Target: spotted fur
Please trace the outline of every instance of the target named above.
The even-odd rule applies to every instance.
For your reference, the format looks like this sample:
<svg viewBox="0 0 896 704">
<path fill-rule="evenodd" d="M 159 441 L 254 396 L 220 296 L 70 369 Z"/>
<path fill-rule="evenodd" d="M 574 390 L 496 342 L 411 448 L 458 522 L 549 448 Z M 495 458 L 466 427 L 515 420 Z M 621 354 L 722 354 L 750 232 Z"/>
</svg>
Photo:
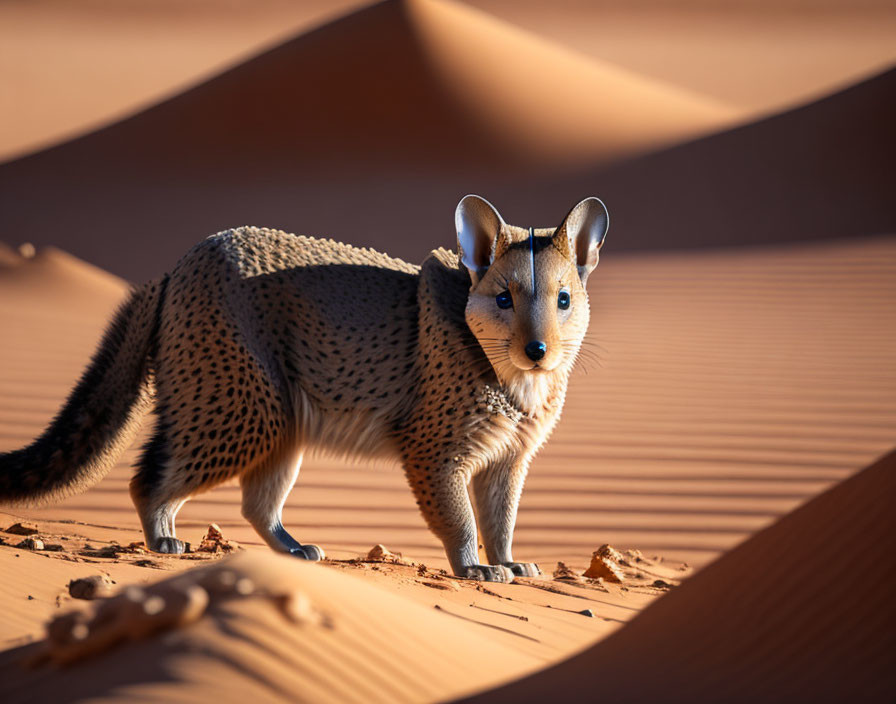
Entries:
<svg viewBox="0 0 896 704">
<path fill-rule="evenodd" d="M 319 547 L 299 543 L 282 527 L 281 510 L 306 451 L 400 459 L 427 524 L 442 541 L 456 574 L 501 581 L 538 571 L 532 564 L 514 562 L 510 548 L 516 512 L 528 464 L 558 421 L 572 367 L 588 321 L 587 296 L 575 249 L 584 235 L 573 210 L 558 229 L 533 231 L 507 226 L 487 202 L 469 195 L 458 207 L 459 254 L 437 249 L 418 267 L 365 248 L 248 226 L 216 234 L 194 247 L 165 279 L 136 290 L 115 318 L 85 376 L 47 432 L 27 448 L 0 456 L 0 501 L 36 501 L 58 497 L 96 482 L 126 445 L 154 391 L 154 429 L 131 483 L 131 494 L 143 524 L 147 545 L 160 553 L 185 550 L 175 533 L 175 513 L 192 496 L 231 479 L 239 479 L 243 493 L 243 514 L 272 548 L 312 560 L 323 557 Z M 549 352 L 536 368 L 519 351 L 531 335 L 542 335 Z M 497 287 L 510 287 L 516 304 L 509 317 L 493 305 Z M 556 315 L 557 287 L 571 288 L 574 301 L 571 314 Z M 477 513 L 487 559 L 483 564 L 477 552 Z M 586 253 L 601 245 L 606 224 Z"/>
</svg>

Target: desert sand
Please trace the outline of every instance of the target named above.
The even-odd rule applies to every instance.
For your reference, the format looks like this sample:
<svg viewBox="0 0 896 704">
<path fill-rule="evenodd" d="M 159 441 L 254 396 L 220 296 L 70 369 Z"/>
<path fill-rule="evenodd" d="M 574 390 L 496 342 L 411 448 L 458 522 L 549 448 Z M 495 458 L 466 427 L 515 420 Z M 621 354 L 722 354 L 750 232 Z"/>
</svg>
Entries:
<svg viewBox="0 0 896 704">
<path fill-rule="evenodd" d="M 447 677 L 400 698 L 423 701 L 463 695 L 557 661 L 611 632 L 691 572 L 682 563 L 699 568 L 816 493 L 845 478 L 889 447 L 896 415 L 896 383 L 890 363 L 896 345 L 892 308 L 896 245 L 887 239 L 836 245 L 801 245 L 785 249 L 665 255 L 605 255 L 591 291 L 597 305 L 587 348 L 601 358 L 583 360 L 588 370 L 575 378 L 562 424 L 534 466 L 523 500 L 515 543 L 516 555 L 540 562 L 548 577 L 511 585 L 477 586 L 445 579 L 438 571 L 447 567 L 441 548 L 425 528 L 397 466 L 366 466 L 317 457 L 308 461 L 285 510 L 286 522 L 302 539 L 324 545 L 336 561 L 300 577 L 309 590 L 321 588 L 313 575 L 335 569 L 388 589 L 411 604 L 420 604 L 525 658 L 506 660 L 506 669 L 471 671 L 468 688 Z M 37 434 L 63 398 L 124 289 L 124 283 L 62 253 L 49 251 L 4 269 L 2 325 L 15 333 L 3 349 L 0 427 L 3 447 L 14 448 Z M 105 573 L 119 585 L 152 583 L 170 572 L 193 568 L 202 555 L 174 559 L 116 547 L 142 539 L 126 488 L 134 447 L 99 486 L 50 508 L 0 510 L 0 528 L 24 519 L 37 520 L 40 538 L 63 549 L 52 553 L 16 549 L 20 536 L 1 533 L 0 559 L 6 565 L 3 594 L 13 616 L 3 621 L 2 643 L 8 648 L 39 639 L 45 621 L 73 605 L 65 586 L 75 577 Z M 224 487 L 196 499 L 181 512 L 179 533 L 196 546 L 211 520 L 252 555 L 267 551 L 239 514 L 238 488 Z M 583 585 L 550 578 L 558 560 L 582 574 L 593 550 L 605 542 L 643 552 L 626 585 Z M 164 689 L 161 669 L 128 670 L 120 685 L 150 682 L 147 697 L 187 696 L 191 688 Z M 427 567 L 354 564 L 376 541 Z M 295 693 L 295 680 L 272 674 L 273 664 L 252 660 L 255 646 L 236 649 L 254 664 L 242 687 L 262 679 Z M 210 687 L 199 661 L 179 665 L 177 680 Z M 97 694 L 120 696 L 109 680 L 82 679 L 77 668 L 67 674 Z M 404 643 L 406 659 L 421 657 L 413 642 L 384 627 L 387 640 Z M 337 646 L 364 659 L 376 643 L 354 642 Z M 42 292 L 46 280 L 64 284 L 69 276 L 70 294 Z M 219 651 L 209 659 L 225 662 L 238 656 Z M 121 669 L 100 657 L 91 667 Z M 355 618 L 334 607 L 332 618 Z M 288 669 L 313 667 L 306 658 Z M 338 589 L 354 593 L 351 581 Z M 61 691 L 81 691 L 72 683 Z"/>
<path fill-rule="evenodd" d="M 72 387 L 129 284 L 168 270 L 189 246 L 217 230 L 249 222 L 371 246 L 416 262 L 433 246 L 453 246 L 452 210 L 461 194 L 479 190 L 513 223 L 548 225 L 585 194 L 600 195 L 610 206 L 612 224 L 600 266 L 589 281 L 593 320 L 561 423 L 530 471 L 514 541 L 516 559 L 540 562 L 544 577 L 483 585 L 450 577 L 441 546 L 425 528 L 398 466 L 309 457 L 285 509 L 284 522 L 301 540 L 325 546 L 329 561 L 312 566 L 272 555 L 240 515 L 238 487 L 227 485 L 191 501 L 179 515 L 178 533 L 196 548 L 213 521 L 233 545 L 177 557 L 147 554 L 126 487 L 144 432 L 100 485 L 51 507 L 0 509 L 0 700 L 195 701 L 446 701 L 482 692 L 496 702 L 572 691 L 628 701 L 764 701 L 890 699 L 896 686 L 884 667 L 893 661 L 893 611 L 885 596 L 893 575 L 892 454 L 896 422 L 896 214 L 892 207 L 896 106 L 887 7 L 868 2 L 852 13 L 829 4 L 814 14 L 797 2 L 773 11 L 763 2 L 738 3 L 735 22 L 696 2 L 673 16 L 663 3 L 639 2 L 623 13 L 599 3 L 567 14 L 537 13 L 534 4 L 478 3 L 489 12 L 438 0 L 396 1 L 358 9 L 359 3 L 234 4 L 229 14 L 210 3 L 109 6 L 97 0 L 82 12 L 12 3 L 0 9 L 22 33 L 0 56 L 0 72 L 13 72 L 31 35 L 59 45 L 27 63 L 18 90 L 74 107 L 36 121 L 17 114 L 0 149 L 22 157 L 0 165 L 0 449 L 22 447 L 42 430 Z M 85 603 L 69 595 L 70 579 L 103 575 L 117 601 Z M 623 583 L 582 577 L 596 549 L 614 545 Z M 44 64 L 78 46 L 72 27 L 84 27 L 95 49 L 51 76 Z M 764 88 L 722 78 L 744 56 L 754 57 Z M 140 57 L 158 46 L 163 33 L 174 49 L 152 70 L 139 71 Z M 655 38 L 674 21 L 682 25 L 679 50 L 664 55 Z M 30 521 L 45 550 L 28 549 L 10 526 Z M 30 155 L 26 151 L 94 127 L 101 129 Z M 74 608 L 86 614 L 50 628 L 46 624 Z M 587 28 L 598 25 L 612 37 L 590 43 Z M 123 64 L 96 72 L 102 58 L 118 54 Z M 366 557 L 376 543 L 395 553 L 385 559 Z M 823 56 L 809 72 L 796 59 Z M 756 48 L 774 26 L 768 53 Z M 189 33 L 214 15 L 207 34 Z M 127 91 L 112 88 L 127 73 Z"/>
<path fill-rule="evenodd" d="M 469 701 L 495 702 L 536 701 L 563 689 L 569 694 L 594 694 L 621 701 L 831 702 L 887 700 L 896 687 L 893 657 L 896 652 L 896 610 L 890 589 L 896 574 L 896 519 L 886 499 L 896 492 L 896 453 L 890 453 L 863 471 L 816 498 L 730 552 L 666 598 L 650 606 L 628 626 L 592 648 L 551 669 Z"/>
</svg>

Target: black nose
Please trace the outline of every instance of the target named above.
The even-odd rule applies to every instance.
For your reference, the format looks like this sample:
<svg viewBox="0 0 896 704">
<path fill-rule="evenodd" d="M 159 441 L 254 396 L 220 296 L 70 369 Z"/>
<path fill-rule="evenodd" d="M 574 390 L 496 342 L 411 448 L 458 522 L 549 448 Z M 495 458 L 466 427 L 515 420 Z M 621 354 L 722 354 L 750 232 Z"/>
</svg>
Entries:
<svg viewBox="0 0 896 704">
<path fill-rule="evenodd" d="M 525 348 L 526 355 L 532 360 L 537 362 L 545 356 L 546 352 L 546 347 L 545 343 L 536 340 L 528 343 Z"/>
</svg>

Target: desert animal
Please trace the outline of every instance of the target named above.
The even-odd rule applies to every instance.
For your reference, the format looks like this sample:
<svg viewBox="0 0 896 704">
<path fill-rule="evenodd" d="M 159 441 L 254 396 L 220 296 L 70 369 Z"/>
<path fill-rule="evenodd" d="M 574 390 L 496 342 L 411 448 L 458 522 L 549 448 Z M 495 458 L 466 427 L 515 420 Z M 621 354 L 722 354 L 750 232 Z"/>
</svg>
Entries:
<svg viewBox="0 0 896 704">
<path fill-rule="evenodd" d="M 518 505 L 529 464 L 558 421 L 569 381 L 590 317 L 585 281 L 596 265 L 609 223 L 603 202 L 591 197 L 575 206 L 556 229 L 510 227 L 487 200 L 468 194 L 456 208 L 457 253 L 438 248 L 418 267 L 375 251 L 268 229 L 241 227 L 211 236 L 186 253 L 171 273 L 134 290 L 115 315 L 85 373 L 48 429 L 28 447 L 0 455 L 0 503 L 35 503 L 56 499 L 97 483 L 132 440 L 147 410 L 154 406 L 155 428 L 141 455 L 130 488 L 149 550 L 180 554 L 187 546 L 175 534 L 175 514 L 190 497 L 234 477 L 241 483 L 243 515 L 272 548 L 314 561 L 324 557 L 319 546 L 298 543 L 282 526 L 282 508 L 307 451 L 399 458 L 426 522 L 442 543 L 456 575 L 497 582 L 539 573 L 536 564 L 515 562 L 511 547 Z M 487 561 L 478 558 L 477 517 Z"/>
</svg>

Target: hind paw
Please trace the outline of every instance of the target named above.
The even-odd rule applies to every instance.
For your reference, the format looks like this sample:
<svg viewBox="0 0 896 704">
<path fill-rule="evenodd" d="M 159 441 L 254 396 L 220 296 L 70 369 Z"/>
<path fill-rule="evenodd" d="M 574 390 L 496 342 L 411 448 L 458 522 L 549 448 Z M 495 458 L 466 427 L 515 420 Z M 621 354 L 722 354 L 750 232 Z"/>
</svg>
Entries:
<svg viewBox="0 0 896 704">
<path fill-rule="evenodd" d="M 300 547 L 290 550 L 291 555 L 310 561 L 320 561 L 326 558 L 325 552 L 319 546 L 311 544 L 305 544 Z"/>
<path fill-rule="evenodd" d="M 512 582 L 515 574 L 507 567 L 500 565 L 473 565 L 465 568 L 459 576 L 480 581 L 508 583 Z"/>
<path fill-rule="evenodd" d="M 507 562 L 501 564 L 510 569 L 515 576 L 524 577 L 537 577 L 542 575 L 542 572 L 536 563 L 514 562 Z"/>
<path fill-rule="evenodd" d="M 150 548 L 154 552 L 164 554 L 181 554 L 189 552 L 190 544 L 173 537 L 161 537 L 154 541 Z"/>
</svg>

